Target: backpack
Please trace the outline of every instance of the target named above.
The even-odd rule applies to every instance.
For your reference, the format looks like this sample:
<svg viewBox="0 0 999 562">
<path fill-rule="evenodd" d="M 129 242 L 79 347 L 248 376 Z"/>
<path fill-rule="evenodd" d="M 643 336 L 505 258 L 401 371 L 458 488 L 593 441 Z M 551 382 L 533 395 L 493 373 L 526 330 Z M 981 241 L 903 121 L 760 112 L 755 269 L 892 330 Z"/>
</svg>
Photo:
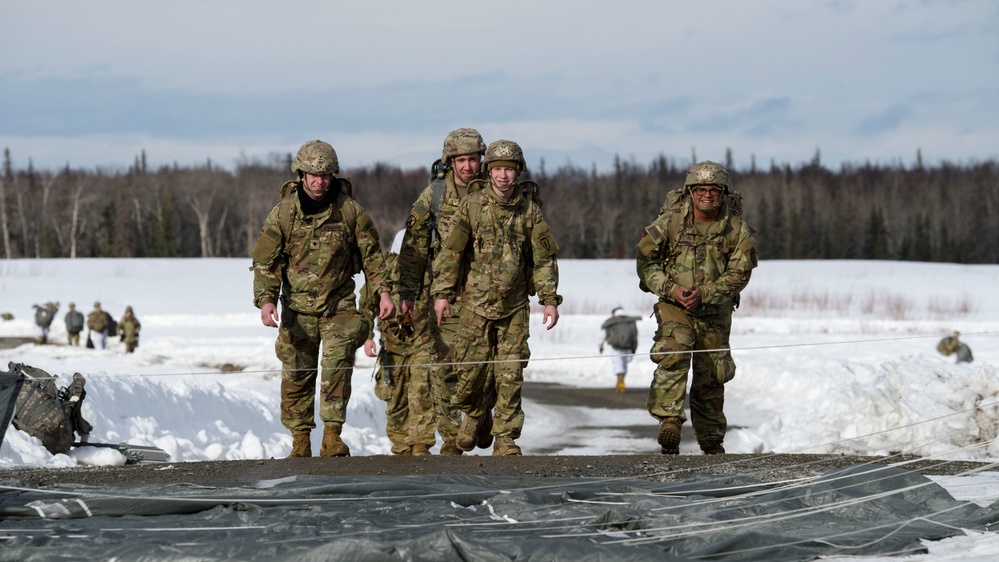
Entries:
<svg viewBox="0 0 999 562">
<path fill-rule="evenodd" d="M 56 312 L 47 306 L 41 306 L 35 305 L 36 310 L 35 319 L 36 324 L 40 327 L 48 328 L 51 324 L 55 313 Z"/>
<path fill-rule="evenodd" d="M 684 204 L 688 196 L 686 188 L 677 188 L 667 193 L 666 198 L 657 218 L 652 225 L 665 222 L 665 228 L 661 230 L 665 236 L 664 245 L 677 238 L 684 221 Z M 741 219 L 743 209 L 742 194 L 730 191 L 724 195 L 723 200 L 730 212 L 730 219 L 734 226 L 731 230 L 736 236 L 739 231 L 737 224 Z M 648 293 L 652 292 L 640 277 L 639 286 L 641 290 Z M 669 254 L 665 252 L 659 252 L 664 262 L 669 258 Z M 735 247 L 736 240 L 732 242 L 732 247 Z M 643 232 L 642 237 L 646 236 L 648 232 Z M 735 301 L 738 302 L 738 295 Z"/>
<path fill-rule="evenodd" d="M 115 336 L 118 331 L 118 323 L 109 313 L 105 312 L 107 320 L 107 334 L 110 336 Z"/>
<path fill-rule="evenodd" d="M 69 451 L 74 442 L 74 434 L 88 435 L 94 427 L 81 416 L 82 402 L 86 395 L 85 380 L 80 373 L 73 374 L 72 383 L 60 391 L 56 385 L 55 377 L 41 369 L 18 363 L 10 362 L 8 368 L 11 374 L 19 374 L 23 376 L 23 384 L 16 400 L 16 412 L 12 420 L 14 427 L 39 439 L 47 450 L 53 454 L 65 453 Z"/>
<path fill-rule="evenodd" d="M 606 335 L 605 341 L 613 347 L 617 349 L 629 350 L 633 351 L 637 349 L 638 341 L 638 336 L 637 321 L 635 317 L 623 316 L 616 316 L 605 321 L 604 328 Z"/>
<path fill-rule="evenodd" d="M 352 274 L 356 275 L 362 271 L 363 260 L 356 242 L 355 233 L 357 218 L 356 207 L 348 202 L 352 199 L 352 184 L 347 178 L 335 178 L 340 182 L 341 195 L 340 214 L 346 228 L 347 240 L 351 255 L 352 269 Z M 280 192 L 279 227 L 282 237 L 282 242 L 286 241 L 291 227 L 294 202 L 291 196 L 295 191 L 299 182 L 295 180 L 290 180 L 283 185 Z"/>
<path fill-rule="evenodd" d="M 83 314 L 78 311 L 75 310 L 68 312 L 65 319 L 67 332 L 72 333 L 78 333 L 82 331 L 84 327 L 84 319 Z"/>
</svg>

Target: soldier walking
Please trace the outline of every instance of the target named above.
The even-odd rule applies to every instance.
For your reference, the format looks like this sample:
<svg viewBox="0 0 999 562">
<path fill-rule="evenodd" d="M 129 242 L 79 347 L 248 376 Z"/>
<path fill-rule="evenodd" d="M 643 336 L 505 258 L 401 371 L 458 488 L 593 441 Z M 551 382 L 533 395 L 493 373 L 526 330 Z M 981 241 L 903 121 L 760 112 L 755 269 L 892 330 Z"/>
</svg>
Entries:
<svg viewBox="0 0 999 562">
<path fill-rule="evenodd" d="M 433 260 L 440 252 L 443 239 L 461 202 L 469 192 L 469 184 L 480 177 L 481 162 L 486 146 L 481 136 L 474 128 L 459 128 L 449 133 L 444 140 L 441 160 L 437 164 L 433 180 L 424 190 L 413 205 L 399 257 L 399 285 L 400 309 L 403 313 L 411 312 L 416 320 L 424 311 L 415 311 L 415 304 L 422 299 L 429 303 L 431 285 L 434 278 Z M 440 451 L 440 455 L 461 455 L 463 451 L 455 445 L 461 419 L 461 411 L 450 403 L 457 380 L 452 365 L 437 364 L 431 372 L 431 392 L 437 413 L 437 429 L 443 441 Z M 453 346 L 458 332 L 458 320 L 462 306 L 462 297 L 458 293 L 451 304 L 452 316 L 443 318 L 439 324 L 430 322 L 435 348 L 443 351 L 434 361 L 441 364 Z M 484 448 L 491 445 L 491 418 L 487 418 L 483 424 L 477 445 Z M 425 310 L 429 319 L 432 312 L 428 305 Z M 463 279 L 467 271 L 461 270 L 458 277 Z"/>
<path fill-rule="evenodd" d="M 71 302 L 68 304 L 69 310 L 64 317 L 64 321 L 67 331 L 68 344 L 72 346 L 79 346 L 80 334 L 85 326 L 85 319 L 81 312 L 77 311 L 75 307 L 75 303 Z"/>
<path fill-rule="evenodd" d="M 461 295 L 459 328 L 449 360 L 456 363 L 457 384 L 451 403 L 464 411 L 456 442 L 458 448 L 468 452 L 476 446 L 480 424 L 488 412 L 487 395 L 491 392 L 496 396 L 492 422 L 493 455 L 520 455 L 522 450 L 514 442 L 520 436 L 524 422 L 521 395 L 524 368 L 530 356 L 528 344 L 530 308 L 529 295 L 536 293 L 544 309 L 543 322 L 549 330 L 556 325 L 562 297 L 558 295 L 557 245 L 541 212 L 537 183 L 516 181 L 526 168 L 523 152 L 514 141 L 501 140 L 490 144 L 485 151 L 485 165 L 489 180 L 475 180 L 469 186 L 469 192 L 457 210 L 433 266 L 435 275 L 431 289 L 438 323 L 452 316 L 451 307 Z M 494 360 L 493 377 L 489 377 L 488 360 Z M 461 271 L 467 271 L 467 279 L 461 280 Z"/>
<path fill-rule="evenodd" d="M 660 297 L 654 308 L 658 325 L 651 357 L 657 364 L 647 406 L 650 414 L 660 422 L 659 442 L 662 454 L 678 454 L 681 437 L 680 428 L 686 417 L 683 410 L 688 373 L 693 362 L 693 371 L 689 399 L 693 430 L 704 454 L 724 454 L 723 441 L 728 428 L 724 412 L 724 384 L 734 377 L 736 368 L 729 349 L 732 313 L 757 264 L 756 243 L 750 228 L 741 218 L 741 197 L 733 193 L 729 173 L 718 163 L 707 161 L 693 165 L 688 172 L 683 189 L 670 192 L 658 218 L 647 228 L 637 248 L 637 267 L 642 287 Z"/>
<path fill-rule="evenodd" d="M 51 324 L 59 307 L 59 302 L 48 302 L 43 305 L 33 305 L 35 312 L 35 320 L 38 334 L 36 340 L 38 345 L 44 345 L 48 343 L 48 338 Z"/>
<path fill-rule="evenodd" d="M 431 332 L 433 324 L 429 310 L 429 293 L 425 290 L 415 302 L 414 308 L 386 320 L 377 320 L 380 336 L 380 351 L 376 354 L 373 330 L 364 345 L 366 355 L 379 358 L 375 387 L 375 395 L 386 402 L 386 433 L 392 443 L 392 453 L 399 455 L 423 456 L 431 454 L 429 449 L 435 445 L 436 414 L 431 392 L 431 373 L 435 363 L 443 353 Z M 386 256 L 387 277 L 396 285 L 399 277 L 398 253 L 406 230 L 400 230 L 396 235 L 390 252 Z M 361 311 L 373 326 L 378 312 L 378 297 L 366 283 L 361 289 Z M 393 293 L 393 300 L 398 299 L 398 293 Z"/>
<path fill-rule="evenodd" d="M 616 393 L 624 393 L 626 389 L 625 384 L 625 377 L 627 373 L 628 364 L 637 350 L 638 340 L 637 322 L 642 319 L 637 316 L 624 315 L 622 304 L 616 303 L 612 307 L 611 316 L 604 321 L 601 328 L 604 332 L 604 339 L 599 345 L 599 350 L 601 354 L 605 352 L 605 344 L 610 345 L 612 351 L 610 355 L 613 372 L 617 378 L 615 389 Z"/>
<path fill-rule="evenodd" d="M 281 421 L 294 437 L 290 457 L 312 456 L 310 433 L 315 426 L 315 400 L 318 363 L 321 368 L 319 413 L 324 425 L 320 456 L 350 456 L 349 448 L 341 439 L 350 393 L 355 354 L 371 329 L 356 306 L 354 275 L 362 271 L 379 298 L 379 319 L 388 319 L 395 313 L 377 231 L 369 215 L 351 196 L 351 184 L 347 179 L 335 177 L 341 170 L 332 145 L 316 139 L 302 145 L 290 167 L 298 177 L 282 186 L 282 200 L 269 212 L 252 253 L 254 305 L 261 309 L 262 324 L 279 329 L 275 350 L 282 363 Z"/>
<path fill-rule="evenodd" d="M 94 310 L 89 313 L 87 318 L 88 336 L 88 340 L 91 341 L 95 349 L 105 349 L 109 333 L 109 329 L 111 321 L 110 315 L 102 310 L 100 301 L 94 301 Z"/>
<path fill-rule="evenodd" d="M 141 324 L 134 314 L 131 306 L 127 306 L 123 315 L 118 325 L 118 334 L 120 338 L 125 344 L 127 353 L 133 353 L 138 344 L 139 338 L 139 332 L 141 328 Z"/>
</svg>

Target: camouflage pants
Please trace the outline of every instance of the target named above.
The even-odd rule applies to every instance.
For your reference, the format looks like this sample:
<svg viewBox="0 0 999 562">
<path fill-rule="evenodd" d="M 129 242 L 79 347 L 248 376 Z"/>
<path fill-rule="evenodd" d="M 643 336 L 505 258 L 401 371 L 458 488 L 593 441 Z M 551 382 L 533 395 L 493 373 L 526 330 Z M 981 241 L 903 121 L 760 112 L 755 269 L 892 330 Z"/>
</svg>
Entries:
<svg viewBox="0 0 999 562">
<path fill-rule="evenodd" d="M 80 332 L 69 332 L 67 335 L 68 345 L 75 346 L 79 346 L 80 338 Z"/>
<path fill-rule="evenodd" d="M 454 394 L 457 381 L 457 376 L 451 364 L 437 364 L 431 370 L 431 394 L 437 417 L 437 430 L 444 441 L 453 441 L 457 435 L 461 420 L 461 410 L 451 404 L 451 398 Z M 442 323 L 437 326 L 432 326 L 432 334 L 438 347 L 445 351 L 438 363 L 448 363 L 458 333 L 459 321 L 457 317 L 444 317 Z M 460 314 L 460 308 L 456 305 L 452 305 L 451 310 L 455 315 Z"/>
<path fill-rule="evenodd" d="M 654 308 L 659 327 L 655 336 L 651 359 L 658 363 L 650 390 L 647 407 L 651 415 L 658 420 L 668 417 L 686 419 L 683 408 L 686 394 L 687 378 L 692 362 L 693 368 L 689 400 L 693 428 L 699 443 L 723 441 L 727 428 L 727 420 L 723 412 L 724 402 L 724 384 L 735 376 L 736 366 L 728 350 L 731 327 L 731 313 L 697 317 L 670 303 L 659 302 Z M 723 351 L 694 353 L 689 352 L 709 349 L 720 349 Z"/>
<path fill-rule="evenodd" d="M 478 315 L 470 308 L 463 309 L 459 318 L 459 329 L 451 356 L 458 382 L 450 402 L 470 416 L 479 417 L 486 414 L 493 404 L 493 435 L 519 439 L 524 423 L 521 395 L 523 383 L 523 371 L 530 356 L 528 344 L 530 315 L 529 306 L 525 306 L 503 319 L 490 320 Z M 492 364 L 481 362 L 495 360 Z"/>
<path fill-rule="evenodd" d="M 351 394 L 351 379 L 356 351 L 365 341 L 370 325 L 354 307 L 342 305 L 335 315 L 325 317 L 302 314 L 283 307 L 278 338 L 275 347 L 278 359 L 282 362 L 281 405 L 281 422 L 293 433 L 315 429 L 315 406 L 317 362 L 322 370 L 319 392 L 320 398 L 320 417 L 323 422 L 342 427 L 345 422 L 347 405 Z"/>
<path fill-rule="evenodd" d="M 432 348 L 423 346 L 408 357 L 385 351 L 382 356 L 380 366 L 376 375 L 376 395 L 381 399 L 386 401 L 386 433 L 392 443 L 392 452 L 398 454 L 408 451 L 414 444 L 421 443 L 431 447 L 437 442 L 435 437 L 436 415 L 430 392 L 430 375 L 434 358 Z"/>
</svg>

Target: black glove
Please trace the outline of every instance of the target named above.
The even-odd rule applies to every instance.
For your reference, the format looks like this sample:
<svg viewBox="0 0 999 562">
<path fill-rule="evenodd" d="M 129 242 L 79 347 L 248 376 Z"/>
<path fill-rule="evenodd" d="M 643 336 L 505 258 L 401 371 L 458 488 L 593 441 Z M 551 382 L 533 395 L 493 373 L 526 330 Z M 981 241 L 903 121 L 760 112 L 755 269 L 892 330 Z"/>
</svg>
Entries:
<svg viewBox="0 0 999 562">
<path fill-rule="evenodd" d="M 602 354 L 604 351 L 604 344 L 602 343 L 600 344 L 599 345 L 599 352 Z"/>
</svg>

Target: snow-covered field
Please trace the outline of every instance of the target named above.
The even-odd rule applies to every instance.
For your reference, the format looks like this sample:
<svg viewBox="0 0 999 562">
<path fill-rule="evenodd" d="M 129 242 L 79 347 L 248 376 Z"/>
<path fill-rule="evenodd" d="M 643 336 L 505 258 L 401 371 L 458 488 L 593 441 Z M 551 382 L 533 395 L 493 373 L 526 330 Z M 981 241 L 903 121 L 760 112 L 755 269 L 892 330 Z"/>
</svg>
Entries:
<svg viewBox="0 0 999 562">
<path fill-rule="evenodd" d="M 732 427 L 725 444 L 729 453 L 772 452 L 883 454 L 900 452 L 952 460 L 999 461 L 999 379 L 995 369 L 999 331 L 999 266 L 863 261 L 771 261 L 758 267 L 735 316 L 731 343 L 739 371 L 727 388 L 726 410 Z M 249 259 L 105 260 L 0 260 L 0 312 L 11 312 L 16 319 L 0 323 L 0 336 L 35 336 L 32 305 L 59 300 L 61 306 L 47 346 L 28 345 L 0 351 L 0 367 L 13 360 L 59 374 L 62 387 L 76 371 L 88 378 L 85 417 L 96 427 L 91 440 L 158 446 L 178 461 L 283 457 L 290 451 L 291 438 L 278 419 L 280 365 L 273 352 L 276 330 L 263 327 L 251 302 Z M 654 366 L 646 357 L 656 325 L 649 315 L 655 298 L 639 291 L 631 260 L 562 260 L 560 293 L 566 297 L 558 327 L 546 333 L 535 314 L 527 380 L 612 388 L 609 361 L 598 354 L 599 327 L 615 301 L 646 318 L 638 325 L 643 343 L 628 375 L 629 387 L 648 386 Z M 129 304 L 143 325 L 140 348 L 128 355 L 116 338 L 106 351 L 67 347 L 62 317 L 71 301 L 86 314 L 96 299 L 117 318 Z M 372 393 L 372 361 L 359 352 L 344 437 L 354 455 L 388 454 L 389 442 L 384 436 L 384 405 Z M 10 427 L 0 451 L 0 466 L 64 466 L 84 462 L 109 463 L 108 457 L 49 455 L 36 440 Z M 593 415 L 608 428 L 607 437 L 564 454 L 600 454 L 611 440 L 619 450 L 654 454 L 659 445 L 645 441 L 623 442 L 613 427 L 656 423 L 645 411 Z M 560 410 L 527 401 L 522 447 L 527 455 L 534 445 L 580 421 L 561 418 Z M 999 486 L 996 476 L 965 476 L 948 489 L 980 502 L 995 502 Z M 956 328 L 976 355 L 973 364 L 957 364 L 935 352 L 936 341 Z"/>
</svg>

